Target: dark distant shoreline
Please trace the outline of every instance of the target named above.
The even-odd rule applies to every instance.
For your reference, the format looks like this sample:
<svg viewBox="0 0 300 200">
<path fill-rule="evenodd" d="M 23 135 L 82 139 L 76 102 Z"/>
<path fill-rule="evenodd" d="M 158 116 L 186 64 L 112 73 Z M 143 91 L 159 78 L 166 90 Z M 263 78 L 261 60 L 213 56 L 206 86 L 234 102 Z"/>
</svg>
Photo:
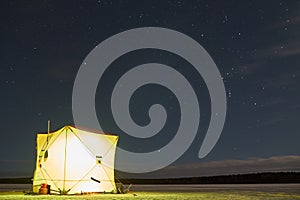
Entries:
<svg viewBox="0 0 300 200">
<path fill-rule="evenodd" d="M 32 184 L 32 183 L 31 179 L 33 179 L 28 177 L 25 177 L 21 178 L 0 178 L 0 184 Z"/>
<path fill-rule="evenodd" d="M 121 179 L 121 182 L 127 183 L 140 184 L 250 184 L 273 183 L 300 183 L 300 172 L 272 172 L 268 173 L 255 173 L 247 174 L 227 175 L 213 176 L 199 177 L 177 178 L 155 179 Z"/>
<path fill-rule="evenodd" d="M 244 184 L 279 183 L 300 183 L 300 172 L 280 172 L 272 173 L 257 173 L 245 174 L 229 175 L 213 176 L 199 177 L 177 178 L 150 179 L 120 179 L 121 182 L 125 184 Z M 0 178 L 0 184 L 31 184 L 32 177 L 25 177 L 23 178 Z"/>
</svg>

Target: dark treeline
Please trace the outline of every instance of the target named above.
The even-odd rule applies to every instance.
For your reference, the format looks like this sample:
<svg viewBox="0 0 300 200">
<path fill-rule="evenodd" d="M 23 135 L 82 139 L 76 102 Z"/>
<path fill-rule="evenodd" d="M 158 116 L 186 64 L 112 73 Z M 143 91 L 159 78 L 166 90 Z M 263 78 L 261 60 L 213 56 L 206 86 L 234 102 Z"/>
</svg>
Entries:
<svg viewBox="0 0 300 200">
<path fill-rule="evenodd" d="M 300 172 L 279 172 L 277 173 L 258 173 L 246 174 L 230 175 L 214 176 L 202 177 L 180 178 L 157 179 L 121 179 L 120 181 L 125 183 L 138 184 L 244 184 L 267 183 L 300 183 Z"/>
<path fill-rule="evenodd" d="M 32 184 L 32 178 L 1 178 L 0 181 L 1 184 Z"/>
<path fill-rule="evenodd" d="M 201 177 L 181 178 L 177 178 L 155 179 L 120 179 L 121 182 L 125 184 L 184 184 L 244 184 L 267 183 L 300 183 L 300 172 L 279 172 L 277 173 L 259 173 L 245 174 L 231 175 L 213 176 Z M 0 181 L 1 184 L 32 184 L 32 178 L 2 178 Z"/>
</svg>

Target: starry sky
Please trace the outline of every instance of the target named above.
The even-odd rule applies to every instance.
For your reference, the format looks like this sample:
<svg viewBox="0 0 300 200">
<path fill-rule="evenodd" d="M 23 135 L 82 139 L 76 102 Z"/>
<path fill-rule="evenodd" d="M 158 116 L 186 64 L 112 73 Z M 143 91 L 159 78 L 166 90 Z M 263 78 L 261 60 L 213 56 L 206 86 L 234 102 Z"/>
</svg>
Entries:
<svg viewBox="0 0 300 200">
<path fill-rule="evenodd" d="M 185 154 L 172 165 L 179 168 L 175 175 L 181 174 L 180 166 L 203 166 L 198 169 L 206 171 L 204 166 L 213 167 L 228 166 L 230 160 L 237 164 L 239 160 L 245 161 L 247 172 L 255 172 L 263 169 L 254 164 L 259 159 L 274 165 L 274 170 L 280 162 L 280 170 L 300 170 L 300 136 L 299 132 L 300 124 L 300 1 L 261 1 L 257 0 L 241 1 L 224 1 L 168 0 L 136 1 L 118 0 L 114 1 L 102 0 L 53 1 L 49 0 L 19 1 L 10 0 L 0 2 L 0 53 L 0 89 L 1 93 L 0 110 L 0 128 L 1 132 L 0 149 L 0 176 L 31 176 L 34 170 L 35 158 L 35 133 L 47 131 L 47 120 L 51 119 L 51 130 L 56 130 L 67 124 L 74 124 L 72 114 L 72 88 L 78 70 L 84 59 L 95 46 L 109 37 L 126 30 L 141 27 L 162 27 L 179 31 L 191 37 L 203 46 L 213 59 L 222 75 L 227 95 L 227 117 L 221 137 L 212 152 L 205 158 L 200 160 L 197 155 L 208 125 L 210 113 L 208 91 L 201 77 L 195 76 L 189 64 L 183 59 L 172 53 L 158 50 L 142 50 L 128 53 L 115 61 L 111 69 L 107 71 L 102 83 L 98 85 L 96 97 L 96 110 L 100 113 L 99 118 L 104 131 L 120 135 L 120 146 L 131 151 L 144 152 L 162 147 L 171 139 L 178 126 L 179 106 L 173 94 L 165 88 L 154 85 L 143 86 L 133 95 L 130 106 L 132 116 L 137 124 L 145 125 L 150 121 L 145 114 L 150 105 L 157 103 L 163 104 L 168 113 L 168 122 L 159 134 L 144 141 L 129 137 L 118 128 L 113 119 L 109 107 L 111 89 L 121 75 L 135 65 L 154 61 L 172 66 L 186 76 L 198 94 L 201 113 L 200 127 L 194 142 Z M 241 171 L 225 171 L 219 170 L 209 174 L 226 173 L 236 173 Z"/>
</svg>

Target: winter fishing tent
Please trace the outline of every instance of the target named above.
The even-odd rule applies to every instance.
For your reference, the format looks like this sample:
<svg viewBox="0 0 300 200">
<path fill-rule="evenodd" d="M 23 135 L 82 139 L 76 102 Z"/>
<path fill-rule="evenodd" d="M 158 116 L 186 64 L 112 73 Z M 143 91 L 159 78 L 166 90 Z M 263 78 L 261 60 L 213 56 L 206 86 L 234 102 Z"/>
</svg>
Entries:
<svg viewBox="0 0 300 200">
<path fill-rule="evenodd" d="M 116 187 L 114 179 L 114 165 L 116 145 L 118 140 L 118 136 L 90 132 L 70 126 L 65 126 L 59 130 L 48 134 L 37 134 L 37 154 L 36 167 L 33 179 L 33 192 L 38 193 L 42 184 L 46 184 L 50 185 L 52 191 L 62 194 L 71 194 L 97 192 L 111 192 L 116 191 Z"/>
</svg>

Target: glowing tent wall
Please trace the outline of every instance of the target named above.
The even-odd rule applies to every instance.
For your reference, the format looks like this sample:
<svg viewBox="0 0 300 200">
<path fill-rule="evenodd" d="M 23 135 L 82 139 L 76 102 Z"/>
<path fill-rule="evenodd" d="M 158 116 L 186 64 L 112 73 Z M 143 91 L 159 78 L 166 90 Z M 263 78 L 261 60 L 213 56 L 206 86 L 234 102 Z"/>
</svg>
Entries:
<svg viewBox="0 0 300 200">
<path fill-rule="evenodd" d="M 70 194 L 94 192 L 111 192 L 116 190 L 114 178 L 114 165 L 116 145 L 118 140 L 118 136 L 92 133 L 69 126 L 66 126 L 55 132 L 48 134 L 37 134 L 37 158 L 33 181 L 33 192 L 38 193 L 41 184 L 46 183 L 51 186 L 52 190 L 62 194 Z"/>
</svg>

